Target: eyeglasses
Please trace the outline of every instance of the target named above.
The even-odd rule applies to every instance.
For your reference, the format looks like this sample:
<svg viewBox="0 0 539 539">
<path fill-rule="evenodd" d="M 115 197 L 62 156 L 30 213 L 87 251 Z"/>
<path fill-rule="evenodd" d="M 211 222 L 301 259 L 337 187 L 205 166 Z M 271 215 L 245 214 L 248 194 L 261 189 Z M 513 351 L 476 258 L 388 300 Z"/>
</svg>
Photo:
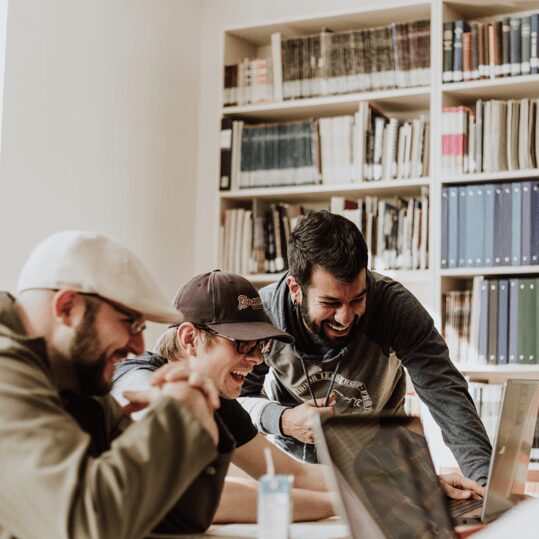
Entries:
<svg viewBox="0 0 539 539">
<path fill-rule="evenodd" d="M 273 338 L 267 338 L 255 340 L 240 340 L 222 334 L 204 325 L 195 325 L 197 328 L 230 341 L 235 342 L 238 353 L 245 355 L 252 354 L 256 349 L 258 347 L 261 353 L 264 354 L 268 353 L 271 348 L 273 342 Z"/>
<path fill-rule="evenodd" d="M 97 294 L 85 294 L 81 293 L 81 294 L 95 298 L 100 301 L 107 304 L 117 312 L 125 316 L 125 322 L 129 329 L 131 336 L 136 336 L 143 332 L 146 327 L 145 323 L 145 319 L 143 315 L 137 315 L 117 303 L 112 301 Z"/>
</svg>

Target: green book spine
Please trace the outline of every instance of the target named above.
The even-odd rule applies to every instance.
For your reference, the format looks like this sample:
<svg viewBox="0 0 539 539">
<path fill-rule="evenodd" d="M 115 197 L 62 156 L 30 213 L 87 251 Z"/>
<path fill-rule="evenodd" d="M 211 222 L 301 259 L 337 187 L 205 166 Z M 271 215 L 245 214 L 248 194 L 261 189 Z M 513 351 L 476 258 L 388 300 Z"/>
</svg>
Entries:
<svg viewBox="0 0 539 539">
<path fill-rule="evenodd" d="M 525 364 L 536 364 L 537 321 L 537 317 L 536 313 L 537 309 L 536 298 L 537 278 L 525 278 L 519 280 L 519 298 L 518 302 L 519 306 L 518 351 L 518 363 Z"/>
</svg>

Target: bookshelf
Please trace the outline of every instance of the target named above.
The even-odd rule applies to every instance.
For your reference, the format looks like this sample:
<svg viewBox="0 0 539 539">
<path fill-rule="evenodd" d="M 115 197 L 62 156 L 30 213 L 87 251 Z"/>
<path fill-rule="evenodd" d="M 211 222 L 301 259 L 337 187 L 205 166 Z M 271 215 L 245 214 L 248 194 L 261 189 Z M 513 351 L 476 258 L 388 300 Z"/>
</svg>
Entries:
<svg viewBox="0 0 539 539">
<path fill-rule="evenodd" d="M 467 107 L 473 111 L 476 101 L 536 99 L 539 95 L 539 73 L 443 83 L 444 52 L 442 36 L 445 23 L 461 20 L 485 24 L 508 17 L 523 17 L 539 12 L 539 2 L 515 1 L 507 5 L 492 5 L 486 1 L 467 4 L 451 1 L 431 0 L 427 1 L 409 1 L 323 15 L 280 20 L 246 27 L 225 28 L 223 32 L 223 65 L 239 63 L 244 57 L 273 59 L 272 36 L 279 32 L 282 46 L 285 39 L 319 34 L 324 27 L 336 33 L 352 30 L 366 30 L 395 23 L 400 24 L 423 20 L 430 21 L 430 71 L 428 83 L 410 87 L 372 89 L 258 103 L 221 106 L 221 117 L 236 121 L 259 123 L 297 122 L 356 114 L 361 103 L 371 103 L 389 117 L 397 118 L 401 122 L 422 116 L 429 125 L 428 140 L 428 165 L 421 176 L 387 180 L 331 183 L 330 178 L 322 178 L 322 183 L 314 185 L 295 185 L 251 188 L 235 188 L 219 191 L 217 197 L 221 217 L 227 210 L 242 208 L 259 216 L 275 203 L 301 204 L 313 209 L 328 208 L 331 197 L 342 197 L 353 200 L 364 197 L 376 197 L 380 200 L 396 197 L 419 197 L 428 189 L 428 223 L 427 266 L 421 269 L 377 269 L 404 284 L 414 293 L 432 315 L 438 328 L 442 328 L 443 307 L 442 295 L 451 290 L 472 290 L 474 277 L 483 276 L 487 278 L 539 277 L 539 265 L 526 264 L 510 266 L 442 268 L 442 236 L 444 229 L 442 217 L 442 192 L 446 188 L 479 184 L 502 184 L 518 181 L 531 181 L 539 178 L 539 168 L 531 167 L 514 170 L 477 171 L 447 174 L 442 160 L 444 123 L 443 108 L 448 107 Z M 509 377 L 539 378 L 539 365 L 484 365 L 453 359 L 464 375 L 498 383 Z M 279 279 L 283 271 L 273 273 L 261 272 L 246 275 L 258 288 Z M 219 256 L 222 261 L 224 241 L 221 231 Z M 272 70 L 274 86 L 279 79 Z"/>
</svg>

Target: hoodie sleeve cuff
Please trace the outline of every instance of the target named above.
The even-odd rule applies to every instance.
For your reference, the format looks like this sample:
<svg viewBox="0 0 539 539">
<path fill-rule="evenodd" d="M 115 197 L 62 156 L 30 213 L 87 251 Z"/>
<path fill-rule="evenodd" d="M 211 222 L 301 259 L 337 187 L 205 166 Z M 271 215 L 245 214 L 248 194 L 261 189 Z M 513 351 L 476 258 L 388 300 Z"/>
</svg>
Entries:
<svg viewBox="0 0 539 539">
<path fill-rule="evenodd" d="M 285 436 L 281 429 L 281 419 L 283 412 L 289 408 L 276 403 L 271 402 L 265 406 L 261 415 L 260 423 L 264 433 L 276 435 Z"/>
</svg>

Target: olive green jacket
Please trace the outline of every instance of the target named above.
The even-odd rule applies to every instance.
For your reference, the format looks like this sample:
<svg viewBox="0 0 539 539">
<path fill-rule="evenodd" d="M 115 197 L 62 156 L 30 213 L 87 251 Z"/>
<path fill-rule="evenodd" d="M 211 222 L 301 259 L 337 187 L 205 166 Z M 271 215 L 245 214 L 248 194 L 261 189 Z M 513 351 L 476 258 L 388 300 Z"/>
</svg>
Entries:
<svg viewBox="0 0 539 539">
<path fill-rule="evenodd" d="M 53 378 L 46 352 L 45 340 L 26 338 L 21 322 L 13 308 L 14 298 L 6 293 L 0 293 L 0 539 L 15 537 L 47 539 L 77 538 L 122 539 L 144 537 L 153 529 L 172 532 L 196 532 L 207 528 L 214 516 L 232 450 L 221 438 L 218 450 L 205 430 L 189 411 L 179 403 L 167 397 L 160 398 L 143 420 L 135 423 L 121 414 L 119 406 L 110 395 L 96 400 L 101 405 L 103 430 L 108 435 L 107 450 L 92 457 L 92 439 L 66 410 Z"/>
</svg>

